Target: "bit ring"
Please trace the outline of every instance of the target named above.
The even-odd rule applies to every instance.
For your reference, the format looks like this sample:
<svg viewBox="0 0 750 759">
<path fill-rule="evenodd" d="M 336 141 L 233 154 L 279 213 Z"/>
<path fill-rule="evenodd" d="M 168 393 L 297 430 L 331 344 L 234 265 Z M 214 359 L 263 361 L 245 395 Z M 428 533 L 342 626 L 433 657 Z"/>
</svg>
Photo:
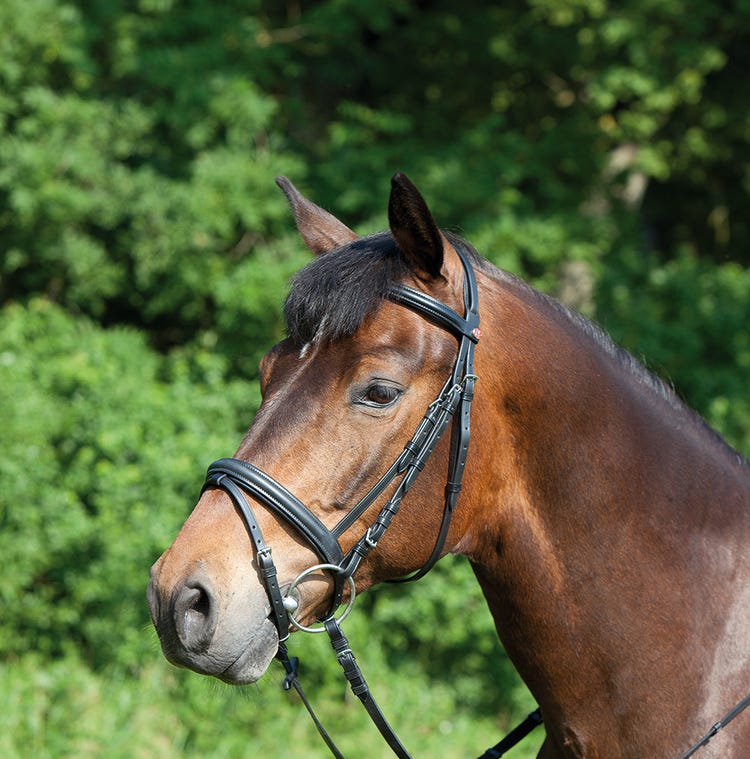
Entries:
<svg viewBox="0 0 750 759">
<path fill-rule="evenodd" d="M 346 571 L 341 567 L 334 564 L 323 563 L 311 566 L 295 578 L 288 589 L 285 598 L 289 598 L 292 590 L 294 590 L 301 581 L 314 572 L 321 570 L 329 570 L 338 573 L 343 573 Z M 333 617 L 340 624 L 349 614 L 353 606 L 356 595 L 356 591 L 354 581 L 351 575 L 347 575 L 345 579 L 349 582 L 350 597 L 344 610 L 338 618 Z M 325 627 L 314 627 L 306 626 L 298 622 L 295 618 L 292 611 L 288 611 L 288 616 L 292 624 L 300 631 L 311 633 L 318 633 L 325 632 Z"/>
</svg>

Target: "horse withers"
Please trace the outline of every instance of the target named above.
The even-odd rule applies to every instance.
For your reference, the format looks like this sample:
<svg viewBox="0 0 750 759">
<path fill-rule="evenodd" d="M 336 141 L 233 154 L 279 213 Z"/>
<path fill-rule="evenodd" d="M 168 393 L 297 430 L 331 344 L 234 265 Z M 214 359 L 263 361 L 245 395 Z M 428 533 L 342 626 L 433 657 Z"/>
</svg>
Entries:
<svg viewBox="0 0 750 759">
<path fill-rule="evenodd" d="M 750 691 L 750 466 L 664 385 L 588 321 L 486 262 L 458 238 L 439 231 L 421 194 L 401 173 L 392 178 L 388 231 L 362 238 L 281 179 L 302 237 L 317 258 L 293 279 L 284 309 L 288 337 L 269 350 L 259 366 L 263 403 L 233 458 L 213 464 L 201 498 L 173 543 L 153 566 L 148 594 L 151 614 L 168 660 L 231 683 L 251 683 L 263 675 L 289 631 L 330 617 L 331 609 L 357 591 L 422 570 L 448 551 L 468 556 L 489 605 L 502 643 L 541 708 L 547 735 L 539 757 L 678 757 Z M 750 757 L 750 718 L 746 713 L 722 730 L 701 751 L 701 757 Z"/>
</svg>

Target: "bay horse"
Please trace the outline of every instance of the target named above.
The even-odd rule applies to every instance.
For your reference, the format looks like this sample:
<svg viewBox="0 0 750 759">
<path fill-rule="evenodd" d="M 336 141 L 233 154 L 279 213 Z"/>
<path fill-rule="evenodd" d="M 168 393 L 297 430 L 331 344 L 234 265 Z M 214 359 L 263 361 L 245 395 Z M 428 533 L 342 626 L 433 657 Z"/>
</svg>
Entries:
<svg viewBox="0 0 750 759">
<path fill-rule="evenodd" d="M 284 311 L 288 334 L 260 362 L 262 405 L 233 458 L 212 464 L 204 492 L 176 538 L 153 567 L 147 596 L 164 654 L 172 662 L 235 684 L 255 682 L 266 670 L 291 630 L 334 619 L 331 609 L 353 599 L 354 590 L 422 572 L 448 551 L 468 556 L 507 653 L 540 706 L 546 736 L 538 757 L 678 757 L 750 691 L 750 466 L 662 383 L 590 322 L 489 263 L 456 236 L 440 231 L 418 189 L 401 173 L 392 178 L 387 231 L 362 238 L 283 179 L 277 180 L 289 199 L 302 238 L 317 257 L 292 280 Z M 750 757 L 750 719 L 745 714 L 712 738 L 700 757 Z M 451 423 L 452 435 L 431 434 Z"/>
</svg>

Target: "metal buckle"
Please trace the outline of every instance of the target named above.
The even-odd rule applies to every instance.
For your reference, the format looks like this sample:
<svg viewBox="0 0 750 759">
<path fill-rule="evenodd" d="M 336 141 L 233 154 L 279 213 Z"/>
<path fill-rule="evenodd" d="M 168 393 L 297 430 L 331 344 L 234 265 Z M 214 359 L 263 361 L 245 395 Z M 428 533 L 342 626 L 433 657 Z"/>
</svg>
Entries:
<svg viewBox="0 0 750 759">
<path fill-rule="evenodd" d="M 372 536 L 372 526 L 369 526 L 366 531 L 363 539 L 366 544 L 371 550 L 377 547 L 378 541 L 372 539 L 371 534 Z"/>
<path fill-rule="evenodd" d="M 290 594 L 304 578 L 319 570 L 329 570 L 340 574 L 344 574 L 346 570 L 338 565 L 323 563 L 314 565 L 303 572 L 294 579 L 287 591 L 286 597 L 289 597 Z M 345 577 L 349 584 L 350 592 L 350 597 L 344 610 L 338 618 L 334 618 L 336 622 L 340 624 L 349 614 L 353 606 L 356 595 L 355 582 L 350 574 Z M 296 620 L 292 612 L 288 611 L 288 616 L 292 624 L 300 631 L 312 633 L 319 633 L 326 632 L 325 627 L 321 627 L 315 628 L 303 625 Z"/>
</svg>

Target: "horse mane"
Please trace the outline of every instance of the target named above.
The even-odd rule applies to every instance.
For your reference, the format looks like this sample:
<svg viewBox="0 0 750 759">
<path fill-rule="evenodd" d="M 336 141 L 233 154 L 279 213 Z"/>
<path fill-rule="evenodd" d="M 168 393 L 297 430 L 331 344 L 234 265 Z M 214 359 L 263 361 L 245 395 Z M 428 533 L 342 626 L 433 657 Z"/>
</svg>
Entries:
<svg viewBox="0 0 750 759">
<path fill-rule="evenodd" d="M 366 317 L 377 310 L 386 298 L 390 289 L 403 281 L 409 272 L 409 267 L 390 232 L 384 231 L 365 236 L 317 257 L 293 277 L 284 307 L 287 335 L 292 342 L 300 347 L 310 343 L 326 343 L 354 334 Z M 589 319 L 547 295 L 538 291 L 516 276 L 498 268 L 479 255 L 471 245 L 453 233 L 443 232 L 452 245 L 460 245 L 474 266 L 524 291 L 529 299 L 536 302 L 556 316 L 569 321 L 639 384 L 662 399 L 674 412 L 689 416 L 717 442 L 742 459 L 697 413 L 684 404 L 670 385 L 649 370 L 629 352 L 614 342 L 605 331 Z"/>
<path fill-rule="evenodd" d="M 638 382 L 651 390 L 676 409 L 684 405 L 675 392 L 673 386 L 651 371 L 627 350 L 612 340 L 609 334 L 597 324 L 582 314 L 571 309 L 552 297 L 535 289 L 522 280 L 505 272 L 500 272 L 507 278 L 511 278 L 535 300 L 544 304 L 555 313 L 571 322 L 579 331 L 586 335 L 601 349 Z"/>
</svg>

